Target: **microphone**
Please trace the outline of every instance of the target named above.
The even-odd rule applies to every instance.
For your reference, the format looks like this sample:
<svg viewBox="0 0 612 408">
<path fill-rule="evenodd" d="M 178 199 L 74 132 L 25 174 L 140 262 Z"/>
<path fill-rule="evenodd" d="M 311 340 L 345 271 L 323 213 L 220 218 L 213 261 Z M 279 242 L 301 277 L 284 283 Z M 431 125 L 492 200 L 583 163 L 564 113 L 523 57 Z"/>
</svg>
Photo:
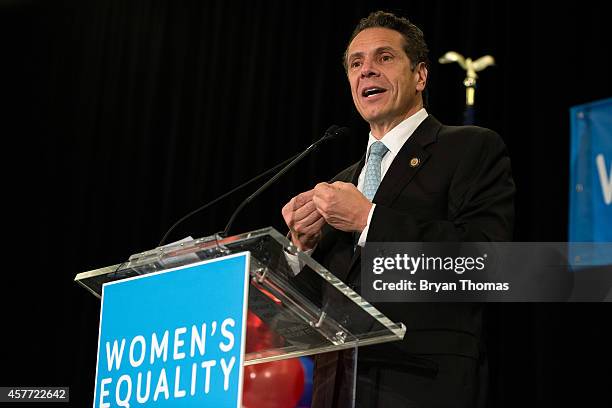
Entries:
<svg viewBox="0 0 612 408">
<path fill-rule="evenodd" d="M 305 152 L 299 153 L 282 162 L 249 180 L 211 201 L 192 211 L 177 221 L 167 230 L 158 244 L 157 247 L 163 246 L 171 232 L 184 221 L 201 211 L 202 211 L 237 191 L 238 191 L 265 176 L 275 171 L 283 166 L 287 165 L 286 169 L 281 170 L 281 174 L 285 172 L 296 163 L 292 163 L 300 160 L 299 156 L 304 156 L 316 148 L 320 144 L 325 141 L 338 136 L 349 131 L 349 129 L 345 127 L 341 128 L 335 125 L 333 125 L 328 128 L 323 137 L 308 147 Z M 248 203 L 248 201 L 243 203 L 233 215 L 230 221 L 232 222 L 239 210 Z M 257 192 L 246 200 L 251 200 L 255 194 L 260 194 Z M 227 226 L 226 231 L 230 229 Z M 264 191 L 261 187 L 260 191 Z"/>
<path fill-rule="evenodd" d="M 227 237 L 230 229 L 235 219 L 241 210 L 256 197 L 286 173 L 300 161 L 326 141 L 334 138 L 348 134 L 351 131 L 346 127 L 340 127 L 336 125 L 331 125 L 326 131 L 323 137 L 312 144 L 305 150 L 296 157 L 292 159 L 292 161 L 283 168 L 274 176 L 248 197 L 240 204 L 231 216 L 223 231 L 218 234 L 222 237 Z"/>
<path fill-rule="evenodd" d="M 184 221 L 194 215 L 201 211 L 202 211 L 218 202 L 237 191 L 238 191 L 272 172 L 285 165 L 297 157 L 299 153 L 292 157 L 256 176 L 222 195 L 211 201 L 192 211 L 184 216 L 173 224 L 165 233 L 163 237 L 158 244 L 157 247 L 160 247 L 164 245 L 168 237 L 173 230 Z"/>
</svg>

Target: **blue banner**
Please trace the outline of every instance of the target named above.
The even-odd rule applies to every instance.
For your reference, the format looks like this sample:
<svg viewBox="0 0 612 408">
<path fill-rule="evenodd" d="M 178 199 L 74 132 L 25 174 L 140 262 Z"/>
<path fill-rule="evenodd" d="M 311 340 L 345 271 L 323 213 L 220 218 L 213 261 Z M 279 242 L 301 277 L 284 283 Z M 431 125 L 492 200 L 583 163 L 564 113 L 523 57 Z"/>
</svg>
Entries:
<svg viewBox="0 0 612 408">
<path fill-rule="evenodd" d="M 573 107 L 570 110 L 571 123 L 570 186 L 569 233 L 569 241 L 576 242 L 612 242 L 612 98 Z M 612 254 L 588 254 L 590 264 L 612 264 Z"/>
<path fill-rule="evenodd" d="M 241 408 L 243 359 L 244 354 L 248 287 L 249 253 L 242 253 L 210 261 L 204 261 L 182 267 L 105 284 L 103 290 L 94 402 L 94 408 L 126 407 L 214 407 Z"/>
</svg>

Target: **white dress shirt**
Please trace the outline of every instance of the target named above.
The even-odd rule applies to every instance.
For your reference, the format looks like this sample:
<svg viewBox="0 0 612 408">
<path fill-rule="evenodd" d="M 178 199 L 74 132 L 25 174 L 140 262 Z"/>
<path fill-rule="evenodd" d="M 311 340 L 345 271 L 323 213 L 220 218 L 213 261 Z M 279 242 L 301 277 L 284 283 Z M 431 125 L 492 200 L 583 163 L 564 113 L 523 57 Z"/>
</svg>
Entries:
<svg viewBox="0 0 612 408">
<path fill-rule="evenodd" d="M 381 183 L 391 164 L 405 143 L 410 137 L 421 123 L 427 118 L 428 114 L 424 108 L 418 111 L 418 112 L 401 122 L 395 127 L 383 136 L 380 140 L 389 150 L 382 159 L 381 164 Z M 370 133 L 366 153 L 366 161 L 362 169 L 358 179 L 358 183 L 357 187 L 360 192 L 363 192 L 363 187 L 368 160 L 369 150 L 372 144 L 378 140 Z M 373 205 L 369 213 L 366 226 L 360 235 L 357 245 L 364 247 L 366 241 L 369 228 L 372 217 L 376 204 Z"/>
<path fill-rule="evenodd" d="M 389 150 L 382 159 L 381 164 L 381 182 L 396 156 L 406 142 L 414 132 L 419 125 L 427 118 L 428 114 L 424 108 L 418 111 L 418 112 L 401 122 L 384 136 L 380 140 Z M 378 140 L 370 132 L 366 152 L 366 161 L 359 175 L 357 189 L 363 193 L 363 187 L 367 165 L 369 150 L 372 144 Z M 357 245 L 364 247 L 366 241 L 368 232 L 372 217 L 376 204 L 373 204 L 368 215 L 367 223 L 359 238 Z M 298 257 L 289 253 L 285 253 L 287 259 L 290 267 L 296 275 L 303 266 L 298 260 Z M 310 255 L 316 247 L 303 252 Z"/>
</svg>

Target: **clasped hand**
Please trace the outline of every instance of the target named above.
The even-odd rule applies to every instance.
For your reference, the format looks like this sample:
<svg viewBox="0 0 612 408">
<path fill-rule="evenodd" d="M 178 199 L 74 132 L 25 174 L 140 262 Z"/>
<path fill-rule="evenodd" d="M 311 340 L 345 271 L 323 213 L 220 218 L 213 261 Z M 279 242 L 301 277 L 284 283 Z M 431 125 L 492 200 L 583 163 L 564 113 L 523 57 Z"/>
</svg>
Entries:
<svg viewBox="0 0 612 408">
<path fill-rule="evenodd" d="M 293 244 L 302 250 L 314 249 L 320 238 L 321 230 L 326 223 L 339 230 L 347 232 L 361 232 L 367 224 L 367 220 L 372 204 L 353 184 L 339 181 L 332 183 L 318 183 L 314 189 L 304 192 L 292 198 L 282 209 L 282 214 L 285 222 L 289 228 Z"/>
</svg>

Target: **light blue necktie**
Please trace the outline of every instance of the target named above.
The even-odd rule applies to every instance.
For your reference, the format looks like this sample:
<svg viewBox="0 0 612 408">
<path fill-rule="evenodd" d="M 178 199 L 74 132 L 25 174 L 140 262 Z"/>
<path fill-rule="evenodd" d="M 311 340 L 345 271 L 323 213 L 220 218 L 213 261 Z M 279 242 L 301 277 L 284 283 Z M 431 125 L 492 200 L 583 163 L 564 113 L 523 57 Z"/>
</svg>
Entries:
<svg viewBox="0 0 612 408">
<path fill-rule="evenodd" d="M 388 151 L 388 149 L 381 141 L 377 141 L 371 145 L 366 170 L 364 182 L 363 193 L 371 202 L 381 182 L 381 160 Z"/>
</svg>

